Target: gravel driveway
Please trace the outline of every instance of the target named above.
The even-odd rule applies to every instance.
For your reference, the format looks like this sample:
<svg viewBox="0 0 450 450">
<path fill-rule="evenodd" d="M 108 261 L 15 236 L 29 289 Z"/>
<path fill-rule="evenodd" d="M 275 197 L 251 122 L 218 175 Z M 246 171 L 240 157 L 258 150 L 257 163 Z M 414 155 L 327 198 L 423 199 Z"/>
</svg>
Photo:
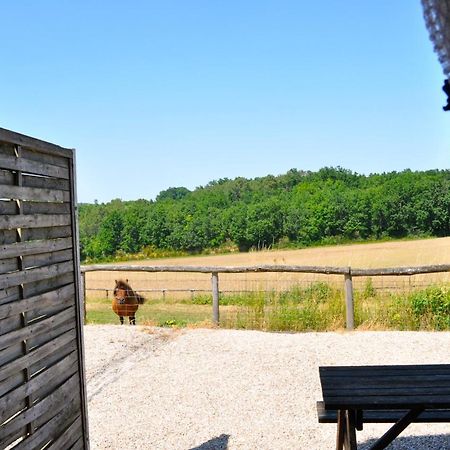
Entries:
<svg viewBox="0 0 450 450">
<path fill-rule="evenodd" d="M 175 330 L 112 325 L 85 327 L 86 359 L 91 449 L 214 450 L 236 449 L 281 450 L 327 450 L 335 447 L 335 425 L 318 424 L 314 405 L 321 397 L 318 370 L 319 365 L 414 363 L 450 363 L 450 333 L 399 332 L 305 333 L 301 334 L 269 333 L 254 331 L 194 329 Z M 409 427 L 389 449 L 450 449 L 450 424 L 416 424 Z M 363 432 L 358 432 L 358 444 L 367 444 L 386 430 L 386 425 L 365 425 Z"/>
</svg>

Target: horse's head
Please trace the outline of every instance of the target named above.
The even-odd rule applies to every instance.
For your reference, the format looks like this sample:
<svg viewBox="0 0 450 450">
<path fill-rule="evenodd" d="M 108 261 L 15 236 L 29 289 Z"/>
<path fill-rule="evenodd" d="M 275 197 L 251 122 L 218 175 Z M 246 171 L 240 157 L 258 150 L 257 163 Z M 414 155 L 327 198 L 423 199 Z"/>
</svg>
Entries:
<svg viewBox="0 0 450 450">
<path fill-rule="evenodd" d="M 125 304 L 126 302 L 127 297 L 130 295 L 131 289 L 127 282 L 125 282 L 122 280 L 115 280 L 116 285 L 113 292 L 114 297 L 119 304 Z"/>
</svg>

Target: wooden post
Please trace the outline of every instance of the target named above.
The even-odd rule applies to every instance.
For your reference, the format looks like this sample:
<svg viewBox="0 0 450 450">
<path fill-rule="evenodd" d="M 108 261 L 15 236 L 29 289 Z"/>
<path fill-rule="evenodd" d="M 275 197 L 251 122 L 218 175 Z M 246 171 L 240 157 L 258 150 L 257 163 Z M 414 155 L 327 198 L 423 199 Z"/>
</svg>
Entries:
<svg viewBox="0 0 450 450">
<path fill-rule="evenodd" d="M 348 273 L 345 274 L 345 290 L 346 312 L 346 327 L 349 331 L 354 329 L 354 312 L 353 289 L 353 285 L 352 281 L 351 268 L 348 268 Z"/>
<path fill-rule="evenodd" d="M 80 282 L 81 286 L 80 292 L 82 296 L 83 313 L 84 317 L 84 323 L 86 324 L 87 315 L 86 302 L 86 276 L 85 272 L 81 272 L 81 280 L 80 278 L 81 284 Z"/>
<path fill-rule="evenodd" d="M 213 313 L 212 318 L 213 322 L 215 325 L 219 325 L 219 282 L 218 273 L 213 271 L 211 279 L 212 285 L 212 301 Z"/>
</svg>

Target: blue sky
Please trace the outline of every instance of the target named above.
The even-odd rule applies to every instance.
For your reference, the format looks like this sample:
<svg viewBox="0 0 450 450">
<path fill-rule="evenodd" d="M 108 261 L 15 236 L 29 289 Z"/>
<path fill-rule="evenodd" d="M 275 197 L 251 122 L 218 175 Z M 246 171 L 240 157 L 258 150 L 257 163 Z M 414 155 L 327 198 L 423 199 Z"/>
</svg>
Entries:
<svg viewBox="0 0 450 450">
<path fill-rule="evenodd" d="M 0 126 L 77 150 L 78 198 L 84 202 L 153 198 L 162 190 L 172 186 L 186 186 L 189 190 L 218 178 L 250 177 L 281 174 L 292 168 L 314 171 L 325 166 L 341 166 L 363 174 L 408 169 L 449 168 L 450 113 L 444 113 L 443 75 L 426 32 L 419 0 L 387 0 L 269 1 L 218 0 L 112 1 L 27 0 L 3 3 L 1 13 Z"/>
</svg>

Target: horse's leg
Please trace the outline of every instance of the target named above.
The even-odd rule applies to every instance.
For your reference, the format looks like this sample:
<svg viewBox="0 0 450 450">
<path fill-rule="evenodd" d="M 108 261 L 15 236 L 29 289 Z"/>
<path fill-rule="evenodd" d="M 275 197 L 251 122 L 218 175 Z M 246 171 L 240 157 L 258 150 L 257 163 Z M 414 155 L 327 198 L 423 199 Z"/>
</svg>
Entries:
<svg viewBox="0 0 450 450">
<path fill-rule="evenodd" d="M 129 319 L 130 325 L 136 325 L 136 322 L 134 314 L 133 316 L 129 316 Z"/>
<path fill-rule="evenodd" d="M 122 326 L 124 323 L 124 317 L 123 316 L 119 316 L 120 322 Z"/>
</svg>

